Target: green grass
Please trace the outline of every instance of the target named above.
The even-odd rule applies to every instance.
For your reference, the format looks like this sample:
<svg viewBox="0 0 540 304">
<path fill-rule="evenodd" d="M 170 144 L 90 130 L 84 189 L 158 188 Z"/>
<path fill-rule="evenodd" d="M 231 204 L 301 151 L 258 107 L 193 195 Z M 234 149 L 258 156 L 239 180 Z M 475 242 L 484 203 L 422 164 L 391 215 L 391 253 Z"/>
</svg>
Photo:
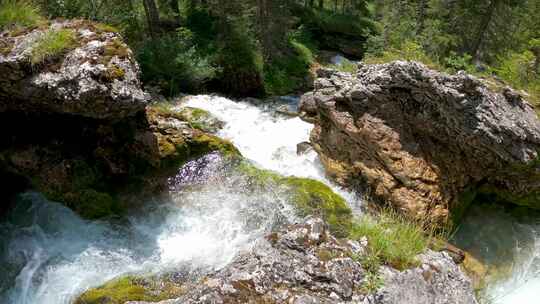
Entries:
<svg viewBox="0 0 540 304">
<path fill-rule="evenodd" d="M 76 35 L 75 31 L 68 29 L 61 29 L 59 30 L 50 30 L 46 32 L 43 36 L 36 41 L 32 48 L 32 51 L 30 57 L 30 61 L 32 65 L 39 64 L 50 58 L 58 56 L 75 47 L 77 42 L 76 41 Z"/>
<path fill-rule="evenodd" d="M 429 246 L 433 237 L 430 236 L 431 233 L 426 233 L 422 223 L 416 222 L 405 218 L 394 211 L 390 210 L 385 210 L 376 218 L 366 215 L 353 223 L 350 233 L 350 239 L 359 239 L 365 236 L 368 240 L 369 253 L 371 264 L 375 263 L 386 264 L 398 269 L 403 269 L 418 266 L 417 255 L 425 251 Z"/>
<path fill-rule="evenodd" d="M 43 22 L 44 18 L 39 14 L 39 10 L 33 5 L 29 2 L 23 1 L 7 0 L 0 3 L 0 30 L 8 29 L 16 27 L 31 27 L 36 26 Z"/>
</svg>

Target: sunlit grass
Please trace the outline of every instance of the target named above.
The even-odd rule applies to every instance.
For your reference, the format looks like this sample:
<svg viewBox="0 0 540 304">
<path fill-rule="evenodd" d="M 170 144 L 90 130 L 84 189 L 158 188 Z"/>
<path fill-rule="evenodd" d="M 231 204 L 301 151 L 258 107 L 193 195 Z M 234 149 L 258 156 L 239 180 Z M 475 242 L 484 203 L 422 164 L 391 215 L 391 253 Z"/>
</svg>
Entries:
<svg viewBox="0 0 540 304">
<path fill-rule="evenodd" d="M 40 14 L 38 9 L 34 5 L 29 2 L 23 1 L 8 0 L 0 2 L 0 30 L 9 29 L 15 27 L 30 27 L 38 25 L 45 20 Z"/>
<path fill-rule="evenodd" d="M 41 63 L 47 59 L 53 57 L 60 55 L 76 46 L 76 35 L 74 31 L 70 29 L 61 29 L 59 30 L 50 30 L 44 34 L 41 38 L 39 38 L 33 46 L 30 58 L 31 65 L 35 65 Z"/>
</svg>

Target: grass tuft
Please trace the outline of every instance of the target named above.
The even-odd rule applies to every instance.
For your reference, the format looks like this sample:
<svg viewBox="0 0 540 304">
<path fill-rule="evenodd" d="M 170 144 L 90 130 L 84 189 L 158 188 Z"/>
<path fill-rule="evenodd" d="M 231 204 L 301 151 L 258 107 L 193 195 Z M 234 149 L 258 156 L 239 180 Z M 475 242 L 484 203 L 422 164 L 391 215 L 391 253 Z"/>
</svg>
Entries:
<svg viewBox="0 0 540 304">
<path fill-rule="evenodd" d="M 38 25 L 44 21 L 43 17 L 39 14 L 39 10 L 32 4 L 30 2 L 24 1 L 7 0 L 0 2 L 0 30 L 9 29 L 19 27 L 32 27 Z"/>
<path fill-rule="evenodd" d="M 76 45 L 76 36 L 75 31 L 68 29 L 61 29 L 59 30 L 50 30 L 44 34 L 41 38 L 37 40 L 33 46 L 32 51 L 30 57 L 30 61 L 32 65 L 36 65 L 41 63 L 50 58 L 58 56 L 64 53 L 68 50 L 74 48 Z"/>
<path fill-rule="evenodd" d="M 430 245 L 433 233 L 426 233 L 423 224 L 406 218 L 395 211 L 391 210 L 385 210 L 376 218 L 366 215 L 353 223 L 350 235 L 351 239 L 359 239 L 363 237 L 367 237 L 371 264 L 375 261 L 379 261 L 380 264 L 385 264 L 401 270 L 412 267 L 418 266 L 419 262 L 416 257 L 427 249 Z"/>
</svg>

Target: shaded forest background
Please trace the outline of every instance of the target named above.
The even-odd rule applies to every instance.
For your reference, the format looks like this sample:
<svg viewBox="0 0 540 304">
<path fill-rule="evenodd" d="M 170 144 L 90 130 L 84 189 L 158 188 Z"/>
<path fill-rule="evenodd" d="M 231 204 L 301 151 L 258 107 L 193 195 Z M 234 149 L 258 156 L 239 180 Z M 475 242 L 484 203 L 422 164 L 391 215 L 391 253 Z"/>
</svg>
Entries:
<svg viewBox="0 0 540 304">
<path fill-rule="evenodd" d="M 0 27 L 9 27 L 10 16 L 33 7 L 40 14 L 49 18 L 86 18 L 112 26 L 121 32 L 135 52 L 142 69 L 144 83 L 159 90 L 166 95 L 188 92 L 216 91 L 237 96 L 281 95 L 307 90 L 312 82 L 312 70 L 321 65 L 332 64 L 327 60 L 335 52 L 343 54 L 349 59 L 370 62 L 383 62 L 398 59 L 421 61 L 432 67 L 452 73 L 462 70 L 528 91 L 533 101 L 538 101 L 540 92 L 540 0 L 251 0 L 44 0 L 26 1 L 2 0 L 0 15 Z M 357 66 L 347 61 L 338 67 L 351 72 Z"/>
</svg>

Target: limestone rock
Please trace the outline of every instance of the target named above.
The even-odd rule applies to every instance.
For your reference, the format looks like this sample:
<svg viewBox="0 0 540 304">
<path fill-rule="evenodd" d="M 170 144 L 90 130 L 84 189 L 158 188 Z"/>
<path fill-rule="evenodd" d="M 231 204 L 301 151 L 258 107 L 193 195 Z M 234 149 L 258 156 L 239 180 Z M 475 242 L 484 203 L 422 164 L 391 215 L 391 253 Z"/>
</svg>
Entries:
<svg viewBox="0 0 540 304">
<path fill-rule="evenodd" d="M 0 45 L 7 45 L 0 54 L 0 112 L 13 111 L 70 114 L 93 118 L 117 120 L 127 116 L 131 116 L 144 109 L 148 96 L 141 88 L 139 77 L 139 66 L 134 60 L 132 52 L 117 33 L 104 30 L 103 27 L 88 21 L 76 20 L 74 21 L 58 21 L 46 26 L 17 33 L 6 31 L 0 33 Z M 74 34 L 75 45 L 38 63 L 31 63 L 30 58 L 34 48 L 39 47 L 38 42 L 49 33 L 66 29 Z"/>
<path fill-rule="evenodd" d="M 159 302 L 163 304 L 197 303 L 329 303 L 394 304 L 403 303 L 476 304 L 470 281 L 446 253 L 427 252 L 420 256 L 421 266 L 401 272 L 387 267 L 381 267 L 381 275 L 384 282 L 381 288 L 377 291 L 366 294 L 362 287 L 367 279 L 367 274 L 359 260 L 351 257 L 365 255 L 367 243 L 347 240 L 338 240 L 329 234 L 326 224 L 319 218 L 308 218 L 305 222 L 288 227 L 270 235 L 267 242 L 261 242 L 251 251 L 240 255 L 230 264 L 223 269 L 211 274 L 192 286 L 183 286 L 186 293 L 177 299 Z M 132 304 L 145 302 L 126 302 Z"/>
<path fill-rule="evenodd" d="M 480 187 L 485 191 L 495 192 L 514 202 L 540 208 L 540 176 L 538 164 L 540 145 L 540 123 L 532 107 L 515 91 L 506 88 L 502 93 L 494 92 L 480 80 L 462 72 L 451 76 L 431 70 L 420 63 L 399 61 L 380 65 L 362 65 L 355 75 L 324 69 L 319 70 L 314 91 L 304 98 L 314 100 L 318 119 L 310 139 L 320 156 L 329 174 L 343 185 L 363 187 L 367 185 L 372 195 L 390 203 L 415 217 L 443 221 L 447 219 L 449 210 L 458 210 L 465 194 L 474 194 Z"/>
</svg>

